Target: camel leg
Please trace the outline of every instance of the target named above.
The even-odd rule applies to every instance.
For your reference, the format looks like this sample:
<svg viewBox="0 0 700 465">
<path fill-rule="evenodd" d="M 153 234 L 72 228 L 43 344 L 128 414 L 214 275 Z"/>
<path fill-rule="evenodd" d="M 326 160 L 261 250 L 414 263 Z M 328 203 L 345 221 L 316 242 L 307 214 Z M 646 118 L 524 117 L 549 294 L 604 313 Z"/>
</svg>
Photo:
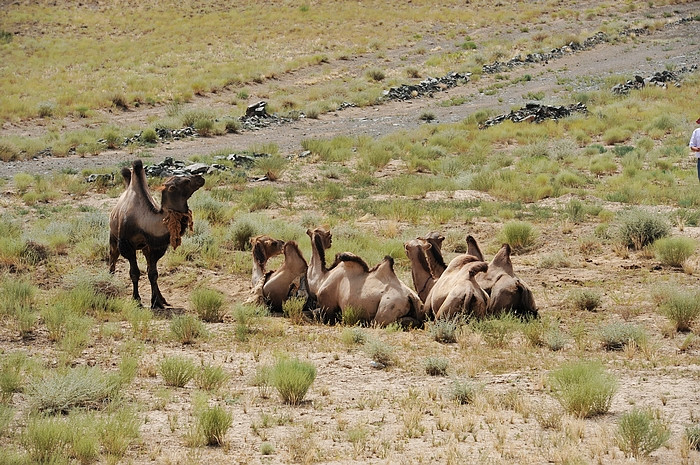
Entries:
<svg viewBox="0 0 700 465">
<path fill-rule="evenodd" d="M 157 263 L 160 258 L 164 255 L 166 249 L 158 249 L 152 250 L 148 249 L 144 249 L 144 254 L 147 261 L 147 273 L 149 281 L 151 285 L 151 309 L 163 309 L 169 305 L 160 292 L 157 282 L 158 278 Z"/>
<path fill-rule="evenodd" d="M 116 265 L 120 252 L 119 253 L 118 241 L 117 237 L 110 234 L 109 241 L 109 272 L 114 275 Z"/>
<path fill-rule="evenodd" d="M 120 240 L 118 244 L 118 249 L 122 256 L 123 256 L 129 261 L 130 267 L 129 273 L 133 287 L 133 299 L 140 304 L 141 300 L 138 289 L 138 283 L 140 276 L 140 271 L 138 267 L 136 256 L 136 250 L 127 240 Z"/>
</svg>

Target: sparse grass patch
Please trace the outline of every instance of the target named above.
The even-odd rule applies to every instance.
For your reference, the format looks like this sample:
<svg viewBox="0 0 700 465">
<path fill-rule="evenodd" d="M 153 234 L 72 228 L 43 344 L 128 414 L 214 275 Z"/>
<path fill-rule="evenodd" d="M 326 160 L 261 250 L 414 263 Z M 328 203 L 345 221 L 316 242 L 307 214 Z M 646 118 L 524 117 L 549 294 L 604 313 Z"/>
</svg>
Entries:
<svg viewBox="0 0 700 465">
<path fill-rule="evenodd" d="M 549 381 L 555 397 L 568 413 L 582 418 L 586 418 L 605 413 L 609 410 L 612 399 L 617 389 L 617 383 L 614 377 L 606 371 L 600 362 L 576 361 L 566 363 L 549 374 Z"/>
<path fill-rule="evenodd" d="M 304 316 L 303 312 L 306 301 L 306 299 L 299 297 L 293 297 L 284 301 L 282 305 L 282 310 L 284 315 L 290 319 L 293 324 L 299 325 L 304 323 Z"/>
<path fill-rule="evenodd" d="M 367 340 L 367 335 L 365 331 L 359 328 L 345 328 L 341 334 L 340 339 L 344 344 L 349 345 L 357 345 L 364 344 Z"/>
<path fill-rule="evenodd" d="M 171 356 L 162 360 L 159 365 L 159 371 L 164 380 L 166 385 L 183 388 L 196 374 L 197 370 L 193 361 L 187 358 L 179 356 Z"/>
<path fill-rule="evenodd" d="M 260 187 L 256 187 L 245 190 L 241 196 L 241 203 L 247 207 L 249 211 L 255 211 L 267 209 L 277 202 L 277 193 L 271 186 L 264 186 Z"/>
<path fill-rule="evenodd" d="M 670 233 L 670 223 L 666 218 L 658 214 L 649 212 L 642 210 L 636 209 L 627 211 L 621 214 L 618 219 L 617 236 L 619 242 L 625 246 L 639 250 L 657 240 L 666 236 Z"/>
<path fill-rule="evenodd" d="M 380 339 L 373 338 L 364 343 L 364 349 L 367 354 L 373 361 L 386 366 L 393 364 L 394 349 L 390 344 Z"/>
<path fill-rule="evenodd" d="M 229 378 L 221 366 L 206 365 L 199 371 L 195 377 L 195 383 L 198 388 L 208 391 L 216 391 L 220 389 Z"/>
<path fill-rule="evenodd" d="M 35 379 L 29 383 L 27 390 L 32 410 L 47 413 L 66 413 L 75 408 L 99 408 L 105 405 L 118 391 L 119 386 L 117 378 L 94 367 L 75 367 L 62 372 L 52 372 L 43 377 Z"/>
<path fill-rule="evenodd" d="M 202 320 L 206 322 L 221 322 L 224 314 L 225 314 L 224 305 L 224 296 L 220 291 L 204 287 L 199 287 L 192 292 L 191 297 L 192 304 L 195 311 Z"/>
<path fill-rule="evenodd" d="M 475 319 L 469 322 L 469 326 L 473 332 L 479 333 L 490 347 L 503 348 L 507 347 L 510 343 L 516 330 L 521 324 L 517 317 L 510 313 L 504 313 L 498 316 L 480 319 Z"/>
<path fill-rule="evenodd" d="M 449 365 L 449 360 L 443 357 L 427 357 L 424 362 L 424 366 L 426 374 L 433 376 L 447 376 L 447 369 Z"/>
<path fill-rule="evenodd" d="M 618 423 L 618 427 L 616 437 L 616 442 L 625 455 L 633 457 L 637 459 L 647 457 L 666 443 L 670 437 L 671 432 L 666 422 L 661 419 L 659 413 L 646 409 L 640 409 L 636 408 L 623 414 Z"/>
<path fill-rule="evenodd" d="M 614 322 L 603 326 L 600 330 L 600 337 L 604 350 L 620 350 L 632 342 L 639 347 L 646 345 L 648 338 L 648 334 L 642 327 L 629 323 Z"/>
<path fill-rule="evenodd" d="M 686 237 L 666 237 L 656 240 L 653 244 L 653 248 L 657 259 L 664 265 L 675 267 L 682 267 L 686 261 L 694 252 L 698 244 L 694 239 Z"/>
<path fill-rule="evenodd" d="M 443 343 L 453 343 L 457 341 L 456 332 L 463 320 L 456 318 L 452 319 L 439 319 L 432 322 L 428 325 L 428 333 L 433 340 Z"/>
<path fill-rule="evenodd" d="M 684 436 L 691 450 L 700 450 L 700 425 L 696 424 L 686 426 Z"/>
<path fill-rule="evenodd" d="M 272 368 L 271 375 L 271 383 L 277 390 L 280 396 L 284 402 L 293 405 L 300 404 L 316 377 L 316 368 L 312 363 L 294 359 L 280 358 Z"/>
<path fill-rule="evenodd" d="M 477 389 L 472 383 L 468 382 L 464 382 L 459 380 L 455 380 L 452 384 L 450 397 L 459 404 L 469 404 L 473 403 L 476 399 L 477 393 Z"/>
<path fill-rule="evenodd" d="M 208 407 L 198 413 L 198 429 L 205 441 L 205 444 L 211 446 L 221 446 L 224 442 L 224 436 L 232 424 L 233 419 L 233 415 L 222 407 L 218 406 Z"/>
<path fill-rule="evenodd" d="M 574 309 L 580 311 L 594 311 L 601 305 L 602 301 L 600 294 L 594 290 L 590 289 L 578 289 L 570 292 L 568 298 L 568 300 Z"/>
<path fill-rule="evenodd" d="M 195 343 L 198 339 L 208 337 L 208 332 L 203 323 L 198 319 L 192 315 L 178 315 L 173 317 L 170 323 L 170 331 L 174 338 L 174 339 L 183 344 L 190 344 Z"/>
<path fill-rule="evenodd" d="M 692 326 L 700 315 L 700 292 L 693 290 L 683 290 L 675 288 L 669 288 L 660 295 L 660 312 L 669 319 L 677 331 L 685 332 L 691 330 Z"/>
</svg>

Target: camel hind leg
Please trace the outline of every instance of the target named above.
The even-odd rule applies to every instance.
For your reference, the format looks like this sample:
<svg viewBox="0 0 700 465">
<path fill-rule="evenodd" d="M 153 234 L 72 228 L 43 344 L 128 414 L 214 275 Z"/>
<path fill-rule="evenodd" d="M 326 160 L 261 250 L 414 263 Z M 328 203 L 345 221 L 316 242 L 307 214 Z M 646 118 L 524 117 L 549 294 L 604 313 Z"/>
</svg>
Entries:
<svg viewBox="0 0 700 465">
<path fill-rule="evenodd" d="M 160 258 L 164 255 L 167 248 L 152 250 L 146 247 L 143 251 L 147 262 L 147 273 L 151 288 L 151 309 L 163 309 L 169 305 L 162 295 L 157 282 L 158 278 L 157 263 Z"/>
<path fill-rule="evenodd" d="M 110 234 L 109 239 L 109 273 L 114 274 L 116 266 L 116 263 L 118 259 L 120 254 L 117 237 Z"/>
</svg>

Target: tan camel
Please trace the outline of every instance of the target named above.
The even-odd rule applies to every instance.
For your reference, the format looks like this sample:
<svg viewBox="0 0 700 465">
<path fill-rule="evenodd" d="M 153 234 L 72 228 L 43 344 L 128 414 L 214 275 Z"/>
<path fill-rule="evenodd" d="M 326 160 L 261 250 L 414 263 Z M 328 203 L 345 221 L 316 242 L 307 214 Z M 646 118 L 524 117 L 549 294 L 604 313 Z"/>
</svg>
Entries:
<svg viewBox="0 0 700 465">
<path fill-rule="evenodd" d="M 424 310 L 427 315 L 432 315 L 437 319 L 453 318 L 458 315 L 482 317 L 486 315 L 489 301 L 489 297 L 475 280 L 476 274 L 487 270 L 488 265 L 474 256 L 467 254 L 462 254 L 453 259 L 442 274 L 436 281 L 425 301 Z"/>
<path fill-rule="evenodd" d="M 253 247 L 253 286 L 252 294 L 257 296 L 257 301 L 266 303 L 274 312 L 282 312 L 284 303 L 289 297 L 296 295 L 298 290 L 303 295 L 306 291 L 306 279 L 307 263 L 295 241 L 286 242 L 273 239 L 268 236 L 258 236 L 250 240 Z M 279 255 L 281 250 L 284 254 L 284 262 L 277 270 L 266 272 L 265 267 L 268 260 L 274 256 Z"/>
<path fill-rule="evenodd" d="M 424 303 L 436 280 L 440 277 L 446 268 L 441 252 L 441 245 L 445 238 L 443 235 L 437 232 L 432 232 L 424 236 L 409 241 L 404 244 L 405 250 L 411 264 L 413 284 L 416 291 Z"/>
<path fill-rule="evenodd" d="M 371 270 L 360 257 L 351 253 L 339 253 L 329 269 L 325 264 L 325 250 L 331 247 L 332 237 L 330 232 L 320 228 L 306 231 L 311 239 L 312 249 L 312 257 L 307 273 L 309 290 L 317 297 L 317 307 L 332 317 L 350 307 L 358 312 L 358 317 L 362 320 L 384 326 L 396 322 L 404 324 L 420 324 L 424 316 L 420 299 L 417 294 L 399 280 L 393 269 L 394 260 L 388 256 Z"/>
<path fill-rule="evenodd" d="M 479 284 L 490 296 L 488 314 L 496 314 L 505 310 L 512 310 L 516 315 L 537 317 L 538 313 L 536 304 L 532 293 L 527 284 L 514 274 L 511 258 L 511 247 L 504 243 L 490 263 L 486 272 L 477 275 L 476 279 Z M 467 238 L 468 252 L 483 261 L 483 255 L 475 239 L 470 234 Z"/>
</svg>

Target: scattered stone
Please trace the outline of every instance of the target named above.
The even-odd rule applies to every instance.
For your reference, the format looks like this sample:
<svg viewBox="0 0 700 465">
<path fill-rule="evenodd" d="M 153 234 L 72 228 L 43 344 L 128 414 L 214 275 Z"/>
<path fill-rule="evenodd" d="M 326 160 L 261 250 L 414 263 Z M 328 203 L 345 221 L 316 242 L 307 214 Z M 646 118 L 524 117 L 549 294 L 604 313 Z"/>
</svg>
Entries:
<svg viewBox="0 0 700 465">
<path fill-rule="evenodd" d="M 188 126 L 180 129 L 172 129 L 161 127 L 156 127 L 155 131 L 159 139 L 172 139 L 177 140 L 190 137 L 197 137 L 197 132 L 192 126 Z"/>
<path fill-rule="evenodd" d="M 369 367 L 379 370 L 385 369 L 383 368 L 387 367 L 383 364 L 379 362 L 374 361 L 370 361 L 369 365 L 371 366 Z"/>
<path fill-rule="evenodd" d="M 633 89 L 639 90 L 645 87 L 645 82 L 643 77 L 636 75 L 633 79 L 629 80 L 624 83 L 616 84 L 618 85 L 613 86 L 611 90 L 613 94 L 621 95 L 625 95 L 629 93 Z"/>
<path fill-rule="evenodd" d="M 91 183 L 99 182 L 102 183 L 113 182 L 114 178 L 113 174 L 109 173 L 110 174 L 90 174 L 85 180 L 86 182 Z"/>
<path fill-rule="evenodd" d="M 185 167 L 185 171 L 189 173 L 190 174 L 204 174 L 208 172 L 210 168 L 210 166 L 204 163 L 195 163 Z"/>
<path fill-rule="evenodd" d="M 484 122 L 480 127 L 482 129 L 499 124 L 506 120 L 510 120 L 517 123 L 522 122 L 533 122 L 538 123 L 550 119 L 556 120 L 567 117 L 576 112 L 587 113 L 587 107 L 582 103 L 579 102 L 568 106 L 550 106 L 533 103 L 529 103 L 521 109 L 512 111 L 508 114 L 499 115 Z"/>
<path fill-rule="evenodd" d="M 611 92 L 617 95 L 626 95 L 632 90 L 638 90 L 644 88 L 646 83 L 658 85 L 665 88 L 668 83 L 673 83 L 674 86 L 679 87 L 681 80 L 683 74 L 693 72 L 697 70 L 697 65 L 696 64 L 689 66 L 685 66 L 674 72 L 666 70 L 654 73 L 654 75 L 646 80 L 640 76 L 635 76 L 635 78 L 627 81 L 624 83 L 618 84 L 612 87 Z"/>
<path fill-rule="evenodd" d="M 471 73 L 460 73 L 452 72 L 440 78 L 428 78 L 415 85 L 409 85 L 405 84 L 398 87 L 394 87 L 384 92 L 384 98 L 388 100 L 396 100 L 403 101 L 427 95 L 431 97 L 436 92 L 441 92 L 454 87 L 462 83 L 467 83 L 470 79 Z"/>
</svg>

